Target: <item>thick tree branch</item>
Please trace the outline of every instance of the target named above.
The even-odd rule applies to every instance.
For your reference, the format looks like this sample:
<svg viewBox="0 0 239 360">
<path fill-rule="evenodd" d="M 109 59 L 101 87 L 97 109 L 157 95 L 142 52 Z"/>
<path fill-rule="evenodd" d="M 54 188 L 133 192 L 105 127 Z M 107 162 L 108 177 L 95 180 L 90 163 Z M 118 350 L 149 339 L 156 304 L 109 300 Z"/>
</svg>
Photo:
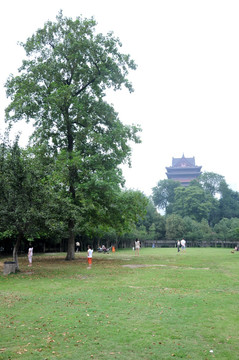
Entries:
<svg viewBox="0 0 239 360">
<path fill-rule="evenodd" d="M 87 83 L 80 89 L 75 93 L 75 96 L 77 96 L 83 91 L 91 84 L 94 83 L 97 78 L 97 76 L 96 76 Z M 99 67 L 97 63 L 93 61 L 93 63 L 95 66 L 97 70 L 97 72 L 98 74 L 96 75 L 100 76 L 101 74 Z"/>
<path fill-rule="evenodd" d="M 96 81 L 96 77 L 94 78 L 87 83 L 80 89 L 76 92 L 75 91 L 75 95 L 73 96 L 77 96 L 83 91 L 91 84 L 94 83 L 95 79 Z"/>
</svg>

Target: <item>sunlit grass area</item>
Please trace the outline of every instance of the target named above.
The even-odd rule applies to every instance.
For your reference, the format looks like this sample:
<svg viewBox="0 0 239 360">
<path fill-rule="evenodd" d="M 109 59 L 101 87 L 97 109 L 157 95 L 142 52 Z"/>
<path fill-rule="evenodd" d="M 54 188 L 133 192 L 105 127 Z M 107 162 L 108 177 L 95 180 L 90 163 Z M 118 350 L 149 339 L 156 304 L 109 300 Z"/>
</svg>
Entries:
<svg viewBox="0 0 239 360">
<path fill-rule="evenodd" d="M 94 253 L 92 269 L 87 269 L 86 253 L 76 253 L 76 260 L 69 262 L 64 260 L 65 254 L 44 254 L 34 255 L 32 268 L 28 267 L 27 256 L 20 257 L 20 273 L 0 276 L 1 292 L 1 320 L 0 359 L 49 359 L 145 359 L 238 359 L 239 349 L 238 315 L 239 285 L 239 252 L 232 253 L 230 249 L 194 248 L 178 253 L 176 249 L 148 249 L 140 250 L 140 256 L 136 256 L 132 250 L 123 250 L 108 254 Z M 1 271 L 3 262 L 10 259 L 1 259 Z"/>
</svg>

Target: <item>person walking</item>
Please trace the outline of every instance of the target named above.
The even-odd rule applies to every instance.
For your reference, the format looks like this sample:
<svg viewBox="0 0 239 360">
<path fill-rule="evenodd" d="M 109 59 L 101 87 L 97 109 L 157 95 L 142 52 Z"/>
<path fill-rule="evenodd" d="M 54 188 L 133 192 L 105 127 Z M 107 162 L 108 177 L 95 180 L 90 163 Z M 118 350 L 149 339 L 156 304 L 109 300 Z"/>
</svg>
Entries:
<svg viewBox="0 0 239 360">
<path fill-rule="evenodd" d="M 29 265 L 27 266 L 32 266 L 32 262 L 33 252 L 33 247 L 31 247 L 31 244 L 28 250 L 28 257 Z"/>
<path fill-rule="evenodd" d="M 181 241 L 181 247 L 182 251 L 185 251 L 186 245 L 186 240 L 185 242 L 184 237 Z"/>
<path fill-rule="evenodd" d="M 92 265 L 92 260 L 93 250 L 91 246 L 89 244 L 88 246 L 87 256 L 88 264 L 88 269 L 91 269 Z"/>
</svg>

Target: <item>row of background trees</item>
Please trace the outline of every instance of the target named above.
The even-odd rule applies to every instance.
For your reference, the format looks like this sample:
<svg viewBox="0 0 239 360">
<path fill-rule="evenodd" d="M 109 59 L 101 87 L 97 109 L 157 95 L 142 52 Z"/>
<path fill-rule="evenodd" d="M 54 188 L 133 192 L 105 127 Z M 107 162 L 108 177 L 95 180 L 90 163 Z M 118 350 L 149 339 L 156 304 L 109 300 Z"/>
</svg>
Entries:
<svg viewBox="0 0 239 360">
<path fill-rule="evenodd" d="M 49 21 L 22 45 L 27 54 L 16 76 L 10 75 L 6 83 L 6 93 L 10 101 L 6 111 L 6 121 L 10 128 L 15 122 L 22 120 L 33 123 L 34 131 L 27 148 L 20 148 L 18 138 L 12 144 L 7 134 L 2 140 L 0 146 L 0 238 L 2 249 L 13 249 L 13 257 L 16 262 L 19 248 L 25 249 L 29 242 L 34 242 L 34 249 L 56 248 L 67 251 L 66 260 L 74 260 L 76 240 L 80 240 L 83 250 L 89 242 L 95 247 L 102 243 L 123 246 L 130 246 L 135 237 L 145 240 L 175 239 L 183 236 L 198 240 L 213 237 L 235 237 L 238 232 L 239 204 L 239 194 L 230 189 L 222 176 L 210 173 L 204 174 L 185 188 L 178 183 L 170 180 L 163 180 L 154 188 L 150 199 L 139 191 L 125 189 L 123 176 L 120 165 L 124 162 L 130 164 L 131 144 L 140 142 L 139 136 L 140 128 L 134 125 L 123 125 L 112 105 L 106 102 L 107 89 L 119 90 L 124 86 L 132 93 L 133 88 L 128 79 L 128 71 L 136 69 L 136 65 L 129 55 L 120 52 L 121 43 L 111 32 L 106 35 L 95 33 L 96 23 L 94 19 L 65 18 L 60 11 L 54 23 Z M 158 212 L 163 209 L 164 216 Z"/>
<path fill-rule="evenodd" d="M 223 176 L 210 172 L 205 172 L 199 177 L 191 182 L 188 187 L 183 187 L 179 182 L 171 180 L 161 180 L 152 190 L 152 195 L 149 200 L 145 217 L 138 222 L 134 235 L 139 237 L 143 240 L 176 240 L 183 237 L 193 245 L 198 246 L 215 243 L 217 240 L 234 244 L 239 243 L 239 193 L 230 189 Z M 162 211 L 164 215 L 161 215 Z"/>
<path fill-rule="evenodd" d="M 95 183 L 93 188 L 90 177 L 88 183 L 84 183 L 84 203 L 79 207 L 75 207 L 75 239 L 81 242 L 81 250 L 85 250 L 89 242 L 95 247 L 100 245 L 126 247 L 132 246 L 135 238 L 139 237 L 142 242 L 153 241 L 176 240 L 184 237 L 193 245 L 197 246 L 209 244 L 216 240 L 237 242 L 239 237 L 239 194 L 228 187 L 223 176 L 212 173 L 204 173 L 197 179 L 192 181 L 188 187 L 182 187 L 179 182 L 171 180 L 161 180 L 152 190 L 152 196 L 148 198 L 142 192 L 123 188 L 117 182 L 113 184 Z M 24 149 L 18 145 L 18 138 L 12 145 L 5 137 L 0 146 L 0 245 L 8 252 L 13 250 L 15 262 L 17 259 L 17 252 L 20 246 L 25 251 L 29 242 L 33 242 L 36 251 L 52 250 L 66 251 L 68 242 L 68 214 L 71 210 L 71 205 L 64 195 L 65 185 L 57 180 L 62 169 L 57 160 L 50 157 L 42 147 L 28 147 Z M 161 213 L 157 210 L 163 210 L 164 214 Z"/>
</svg>

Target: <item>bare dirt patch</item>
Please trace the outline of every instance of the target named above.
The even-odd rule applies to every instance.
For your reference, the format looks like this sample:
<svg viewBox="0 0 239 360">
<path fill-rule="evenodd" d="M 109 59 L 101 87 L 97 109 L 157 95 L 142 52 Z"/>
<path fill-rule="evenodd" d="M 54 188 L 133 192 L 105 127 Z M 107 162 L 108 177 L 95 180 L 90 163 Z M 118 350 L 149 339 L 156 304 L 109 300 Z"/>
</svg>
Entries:
<svg viewBox="0 0 239 360">
<path fill-rule="evenodd" d="M 151 264 L 153 265 L 145 264 L 129 264 L 125 265 L 122 265 L 122 267 L 135 268 L 151 267 L 163 267 L 167 265 L 161 265 L 157 264 L 155 265 Z"/>
</svg>

